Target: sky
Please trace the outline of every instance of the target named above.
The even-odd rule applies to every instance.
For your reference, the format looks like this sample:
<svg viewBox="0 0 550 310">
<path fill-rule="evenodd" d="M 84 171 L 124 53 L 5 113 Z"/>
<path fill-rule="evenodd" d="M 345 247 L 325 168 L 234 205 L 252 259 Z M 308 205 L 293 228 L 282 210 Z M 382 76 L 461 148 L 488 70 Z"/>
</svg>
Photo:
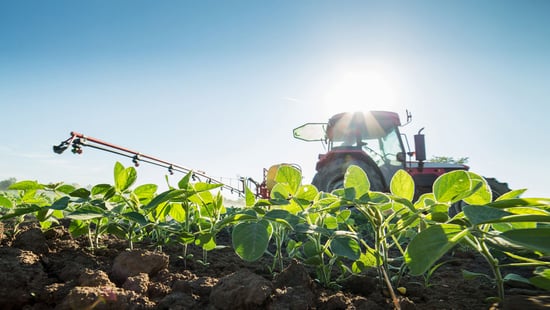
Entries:
<svg viewBox="0 0 550 310">
<path fill-rule="evenodd" d="M 66 139 L 74 131 L 230 181 L 242 176 L 262 180 L 263 169 L 278 163 L 293 163 L 301 166 L 305 184 L 312 180 L 318 155 L 325 151 L 320 143 L 294 140 L 291 130 L 307 122 L 326 122 L 331 115 L 342 111 L 385 110 L 398 112 L 404 124 L 407 109 L 412 113 L 413 121 L 400 129 L 414 146 L 412 136 L 424 127 L 428 158 L 436 156 L 467 157 L 470 170 L 486 177 L 494 177 L 515 189 L 528 188 L 525 197 L 550 197 L 550 142 L 546 134 L 550 132 L 550 2 L 542 0 L 428 1 L 286 1 L 165 1 L 123 0 L 117 1 L 1 0 L 0 13 L 0 180 L 9 179 L 86 184 L 113 183 L 113 168 L 116 161 L 131 167 L 132 160 L 86 147 L 82 155 L 52 153 L 52 146 Z M 143 164 L 138 167 L 138 183 L 166 184 L 167 170 Z M 173 186 L 184 175 L 178 174 L 168 178 Z"/>
</svg>

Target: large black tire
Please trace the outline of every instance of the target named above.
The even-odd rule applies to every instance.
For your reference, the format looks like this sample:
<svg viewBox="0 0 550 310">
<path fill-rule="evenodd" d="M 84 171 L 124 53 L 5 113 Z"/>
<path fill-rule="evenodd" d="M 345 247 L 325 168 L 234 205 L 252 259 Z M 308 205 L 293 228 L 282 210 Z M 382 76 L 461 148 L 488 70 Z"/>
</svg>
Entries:
<svg viewBox="0 0 550 310">
<path fill-rule="evenodd" d="M 349 166 L 354 165 L 358 166 L 364 170 L 370 182 L 370 191 L 387 191 L 387 186 L 382 172 L 373 160 L 369 158 L 361 159 L 355 158 L 349 155 L 344 155 L 342 156 L 335 156 L 330 162 L 326 164 L 319 170 L 312 180 L 312 184 L 316 186 L 319 191 L 327 192 L 331 192 L 336 189 L 343 188 L 344 176 L 346 171 Z"/>
</svg>

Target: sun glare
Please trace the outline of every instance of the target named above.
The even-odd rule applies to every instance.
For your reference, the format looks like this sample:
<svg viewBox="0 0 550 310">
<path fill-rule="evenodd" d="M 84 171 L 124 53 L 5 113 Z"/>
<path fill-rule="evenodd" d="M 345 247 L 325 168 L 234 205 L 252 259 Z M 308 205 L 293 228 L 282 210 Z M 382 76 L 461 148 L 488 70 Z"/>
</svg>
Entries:
<svg viewBox="0 0 550 310">
<path fill-rule="evenodd" d="M 326 113 L 333 114 L 340 112 L 349 111 L 388 110 L 393 110 L 396 103 L 396 96 L 391 82 L 389 78 L 381 73 L 373 70 L 366 70 L 362 71 L 348 71 L 334 77 L 327 89 L 324 100 L 324 107 Z"/>
</svg>

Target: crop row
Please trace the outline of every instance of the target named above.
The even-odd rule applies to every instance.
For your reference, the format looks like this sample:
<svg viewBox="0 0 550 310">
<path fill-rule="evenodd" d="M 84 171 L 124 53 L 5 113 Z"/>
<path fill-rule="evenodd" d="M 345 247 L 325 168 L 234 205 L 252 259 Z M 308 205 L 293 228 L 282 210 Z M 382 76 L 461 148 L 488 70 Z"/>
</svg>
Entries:
<svg viewBox="0 0 550 310">
<path fill-rule="evenodd" d="M 168 243 L 180 244 L 186 258 L 188 245 L 200 246 L 203 251 L 202 263 L 208 264 L 208 252 L 217 249 L 217 236 L 223 229 L 231 233 L 232 246 L 237 255 L 247 261 L 254 261 L 268 255 L 273 259 L 270 267 L 273 272 L 281 271 L 288 258 L 296 259 L 315 268 L 317 281 L 326 286 L 336 286 L 343 278 L 375 268 L 382 288 L 386 288 L 396 301 L 394 290 L 400 287 L 405 275 L 424 276 L 426 286 L 432 273 L 445 262 L 441 260 L 455 246 L 471 248 L 485 258 L 492 272 L 491 278 L 497 287 L 497 300 L 504 299 L 504 282 L 509 279 L 522 281 L 550 291 L 550 271 L 548 257 L 550 251 L 550 198 L 519 198 L 526 190 L 512 191 L 494 199 L 485 178 L 468 171 L 453 171 L 439 177 L 433 185 L 433 192 L 416 198 L 413 178 L 402 169 L 392 179 L 389 193 L 370 191 L 369 181 L 364 171 L 356 166 L 348 167 L 343 187 L 330 193 L 319 192 L 313 185 L 303 184 L 300 171 L 290 166 L 280 166 L 270 199 L 257 199 L 250 190 L 245 189 L 245 207 L 226 207 L 218 185 L 192 181 L 192 173 L 185 175 L 176 185 L 159 194 L 156 184 L 147 184 L 134 187 L 137 177 L 136 169 L 116 162 L 114 169 L 114 184 L 99 184 L 87 189 L 61 183 L 44 185 L 34 181 L 22 181 L 14 184 L 5 192 L 0 192 L 0 220 L 19 223 L 28 215 L 34 215 L 44 230 L 56 225 L 63 219 L 68 220 L 69 231 L 74 237 L 87 236 L 92 249 L 98 247 L 102 236 L 111 235 L 127 240 L 130 249 L 136 241 L 152 241 L 160 251 Z M 502 275 L 502 268 L 506 266 L 526 267 L 535 270 L 531 278 L 523 278 L 516 274 Z M 339 278 L 332 278 L 336 268 Z"/>
</svg>

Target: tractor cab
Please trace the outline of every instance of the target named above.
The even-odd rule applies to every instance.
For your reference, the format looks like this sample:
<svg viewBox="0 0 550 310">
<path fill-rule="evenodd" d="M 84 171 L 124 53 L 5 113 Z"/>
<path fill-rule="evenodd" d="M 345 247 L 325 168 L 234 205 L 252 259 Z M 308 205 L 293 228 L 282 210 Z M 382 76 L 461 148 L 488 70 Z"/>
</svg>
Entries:
<svg viewBox="0 0 550 310">
<path fill-rule="evenodd" d="M 346 154 L 352 156 L 355 160 L 372 162 L 377 166 L 383 176 L 385 187 L 397 170 L 405 168 L 406 160 L 406 155 L 399 128 L 401 124 L 397 113 L 382 111 L 370 111 L 372 112 L 339 113 L 330 118 L 327 123 L 308 123 L 294 129 L 293 133 L 295 138 L 307 141 L 320 141 L 327 146 L 328 153 L 320 154 L 316 169 L 321 169 L 336 157 Z"/>
</svg>

